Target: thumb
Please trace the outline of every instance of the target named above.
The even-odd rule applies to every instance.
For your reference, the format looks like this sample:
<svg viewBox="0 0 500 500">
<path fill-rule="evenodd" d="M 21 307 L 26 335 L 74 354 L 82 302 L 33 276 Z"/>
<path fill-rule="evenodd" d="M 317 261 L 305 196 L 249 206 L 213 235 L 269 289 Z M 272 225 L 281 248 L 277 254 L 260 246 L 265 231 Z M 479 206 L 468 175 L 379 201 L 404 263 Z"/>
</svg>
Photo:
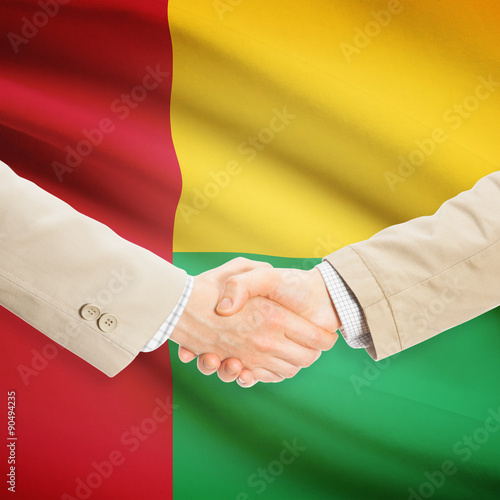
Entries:
<svg viewBox="0 0 500 500">
<path fill-rule="evenodd" d="M 273 298 L 274 291 L 280 282 L 280 277 L 274 268 L 258 268 L 251 271 L 230 277 L 226 282 L 216 309 L 218 314 L 222 316 L 230 316 L 240 311 L 251 297 L 261 296 L 269 298 Z"/>
</svg>

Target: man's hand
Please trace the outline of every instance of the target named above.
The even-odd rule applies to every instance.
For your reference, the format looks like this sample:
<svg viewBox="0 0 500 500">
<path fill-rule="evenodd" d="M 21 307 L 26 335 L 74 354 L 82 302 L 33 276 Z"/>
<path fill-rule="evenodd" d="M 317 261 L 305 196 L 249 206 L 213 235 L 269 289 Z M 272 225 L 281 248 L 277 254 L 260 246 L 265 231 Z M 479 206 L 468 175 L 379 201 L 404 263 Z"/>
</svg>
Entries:
<svg viewBox="0 0 500 500">
<path fill-rule="evenodd" d="M 170 339 L 186 348 L 179 351 L 181 359 L 186 360 L 200 354 L 211 353 L 199 359 L 198 367 L 205 373 L 216 371 L 204 369 L 203 363 L 215 361 L 215 370 L 219 367 L 220 359 L 225 360 L 219 371 L 219 376 L 227 381 L 226 370 L 239 361 L 252 375 L 252 381 L 276 382 L 294 376 L 301 367 L 309 366 L 319 357 L 320 351 L 330 349 L 336 340 L 335 328 L 327 330 L 315 325 L 262 294 L 261 280 L 272 276 L 254 275 L 255 271 L 274 271 L 269 265 L 238 258 L 220 267 L 195 277 L 193 290 L 186 307 Z M 222 297 L 221 290 L 228 291 L 227 296 L 233 300 L 230 308 L 216 314 L 216 306 Z M 269 296 L 277 294 L 278 276 L 273 274 L 276 286 Z M 295 304 L 304 297 L 297 289 L 298 296 L 289 304 Z M 306 312 L 302 305 L 297 312 Z M 234 281 L 241 276 L 244 281 Z"/>
<path fill-rule="evenodd" d="M 229 316 L 241 310 L 249 298 L 261 296 L 272 300 L 330 332 L 336 331 L 340 326 L 340 321 L 337 314 L 319 269 L 314 268 L 308 271 L 293 269 L 277 269 L 267 267 L 258 267 L 246 273 L 229 277 L 226 282 L 217 309 L 218 315 Z"/>
</svg>

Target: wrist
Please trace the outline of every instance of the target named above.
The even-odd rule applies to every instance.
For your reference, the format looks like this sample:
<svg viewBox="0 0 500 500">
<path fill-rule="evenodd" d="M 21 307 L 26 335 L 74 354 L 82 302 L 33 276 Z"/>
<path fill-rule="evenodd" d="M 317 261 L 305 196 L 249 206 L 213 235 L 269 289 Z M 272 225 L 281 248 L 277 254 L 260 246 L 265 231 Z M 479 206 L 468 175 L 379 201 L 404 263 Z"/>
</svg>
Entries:
<svg viewBox="0 0 500 500">
<path fill-rule="evenodd" d="M 338 330 L 341 326 L 341 322 L 336 309 L 329 292 L 324 279 L 321 273 L 317 267 L 307 271 L 309 274 L 310 287 L 317 316 L 322 325 L 328 325 L 328 330 L 332 332 Z"/>
<path fill-rule="evenodd" d="M 215 304 L 210 304 L 210 298 L 217 297 L 217 290 L 210 283 L 203 279 L 203 274 L 193 278 L 193 284 L 191 294 L 177 323 L 170 336 L 170 340 L 198 355 L 204 352 L 213 352 L 216 348 L 216 338 L 214 326 L 210 324 L 210 316 L 214 314 Z"/>
</svg>

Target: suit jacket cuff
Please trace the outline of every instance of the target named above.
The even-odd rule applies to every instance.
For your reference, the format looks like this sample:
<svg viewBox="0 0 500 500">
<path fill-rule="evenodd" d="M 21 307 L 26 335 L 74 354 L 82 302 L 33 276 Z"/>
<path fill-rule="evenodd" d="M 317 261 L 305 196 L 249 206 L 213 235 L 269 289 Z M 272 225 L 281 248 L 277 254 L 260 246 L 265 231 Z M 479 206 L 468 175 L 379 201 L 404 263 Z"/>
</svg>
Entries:
<svg viewBox="0 0 500 500">
<path fill-rule="evenodd" d="M 355 295 L 365 315 L 372 338 L 373 346 L 367 348 L 367 352 L 376 360 L 380 360 L 399 352 L 403 349 L 391 307 L 382 289 L 374 276 L 361 257 L 351 245 L 337 251 L 325 258 L 333 266 Z"/>
</svg>

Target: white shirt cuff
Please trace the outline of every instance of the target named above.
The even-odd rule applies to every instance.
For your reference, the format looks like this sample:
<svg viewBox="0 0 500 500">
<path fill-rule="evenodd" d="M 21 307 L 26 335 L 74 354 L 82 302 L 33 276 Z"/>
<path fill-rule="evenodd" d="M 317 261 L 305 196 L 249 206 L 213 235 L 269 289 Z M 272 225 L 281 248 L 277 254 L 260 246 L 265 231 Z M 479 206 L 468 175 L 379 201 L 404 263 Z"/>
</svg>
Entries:
<svg viewBox="0 0 500 500">
<path fill-rule="evenodd" d="M 339 330 L 350 347 L 357 348 L 364 348 L 372 346 L 373 342 L 364 313 L 357 299 L 349 287 L 331 264 L 326 260 L 316 266 L 321 273 L 342 324 Z"/>
<path fill-rule="evenodd" d="M 151 352 L 164 344 L 170 336 L 182 314 L 185 308 L 193 288 L 194 278 L 188 275 L 183 292 L 175 307 L 169 316 L 152 339 L 146 344 L 142 350 L 142 352 Z"/>
</svg>

